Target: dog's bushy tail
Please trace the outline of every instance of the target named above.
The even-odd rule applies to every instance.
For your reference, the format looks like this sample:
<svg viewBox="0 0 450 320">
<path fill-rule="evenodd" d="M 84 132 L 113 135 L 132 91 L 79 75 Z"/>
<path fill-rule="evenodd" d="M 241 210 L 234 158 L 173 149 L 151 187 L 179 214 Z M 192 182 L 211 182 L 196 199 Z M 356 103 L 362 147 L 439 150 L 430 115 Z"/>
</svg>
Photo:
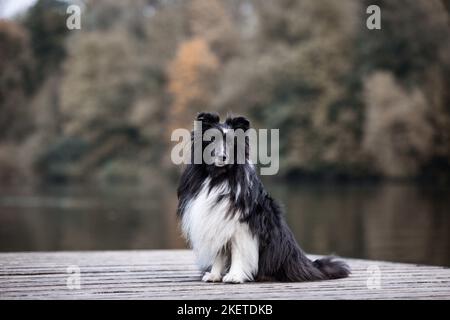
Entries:
<svg viewBox="0 0 450 320">
<path fill-rule="evenodd" d="M 336 260 L 336 257 L 329 256 L 313 261 L 306 256 L 300 248 L 297 248 L 297 252 L 292 257 L 287 259 L 283 267 L 282 275 L 279 279 L 283 281 L 307 281 L 326 280 L 344 278 L 348 276 L 351 272 L 349 266 L 344 262 L 340 260 Z"/>
<path fill-rule="evenodd" d="M 279 217 L 279 220 L 272 221 L 262 220 L 262 215 L 254 215 L 253 228 L 259 231 L 260 246 L 259 259 L 259 266 L 257 279 L 262 281 L 271 280 L 290 282 L 323 280 L 345 278 L 351 273 L 350 268 L 345 262 L 338 260 L 333 256 L 328 256 L 314 261 L 310 260 L 297 243 L 295 238 L 292 232 L 287 225 L 286 221 L 281 217 L 281 208 L 270 198 L 266 204 L 267 211 L 275 213 L 275 217 Z"/>
<path fill-rule="evenodd" d="M 276 279 L 283 281 L 307 281 L 326 280 L 344 278 L 348 276 L 351 272 L 349 266 L 344 262 L 333 257 L 326 257 L 313 261 L 309 260 L 300 248 L 292 258 L 288 258 L 282 268 L 282 272 L 276 274 Z"/>
<path fill-rule="evenodd" d="M 328 279 L 336 279 L 343 278 L 347 277 L 350 273 L 350 268 L 345 262 L 338 260 L 337 261 L 335 257 L 329 256 L 313 261 L 312 265 L 316 268 L 319 269 L 322 274 Z"/>
<path fill-rule="evenodd" d="M 289 253 L 286 257 L 284 265 L 285 274 L 289 281 L 305 281 L 324 280 L 344 278 L 348 276 L 351 272 L 350 267 L 343 261 L 334 256 L 328 256 L 312 261 L 306 255 L 296 242 L 290 230 L 285 230 L 286 237 L 286 241 L 284 245 L 289 248 Z"/>
<path fill-rule="evenodd" d="M 287 241 L 284 245 L 285 250 L 274 251 L 270 250 L 267 251 L 273 253 L 269 255 L 265 251 L 260 258 L 260 279 L 274 279 L 280 281 L 294 282 L 301 281 L 310 281 L 336 279 L 347 277 L 351 272 L 350 268 L 344 261 L 340 260 L 333 256 L 328 256 L 312 261 L 306 255 L 292 238 L 291 241 Z"/>
<path fill-rule="evenodd" d="M 292 232 L 285 226 L 283 236 L 278 239 L 282 239 L 281 243 L 272 242 L 273 248 L 269 249 L 270 254 L 264 254 L 261 256 L 260 267 L 263 266 L 266 274 L 272 274 L 277 280 L 284 281 L 307 281 L 324 280 L 344 278 L 348 276 L 351 272 L 350 267 L 343 261 L 338 259 L 334 256 L 328 256 L 312 261 L 306 255 L 296 242 Z M 269 270 L 276 270 L 275 272 Z"/>
</svg>

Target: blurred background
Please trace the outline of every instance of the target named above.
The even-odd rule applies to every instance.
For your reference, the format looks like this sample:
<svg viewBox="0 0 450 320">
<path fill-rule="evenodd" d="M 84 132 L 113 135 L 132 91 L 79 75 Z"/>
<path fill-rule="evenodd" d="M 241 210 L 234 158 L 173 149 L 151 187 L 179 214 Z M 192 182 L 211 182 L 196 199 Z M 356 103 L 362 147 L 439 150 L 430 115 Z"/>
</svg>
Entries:
<svg viewBox="0 0 450 320">
<path fill-rule="evenodd" d="M 195 114 L 202 110 L 217 111 L 223 116 L 231 112 L 249 117 L 256 128 L 280 128 L 280 171 L 278 175 L 262 177 L 268 190 L 284 204 L 288 221 L 303 248 L 312 253 L 450 266 L 450 37 L 448 0 L 297 0 L 137 0 L 115 1 L 0 0 L 0 251 L 142 249 L 185 248 L 176 220 L 176 186 L 181 169 L 170 162 L 170 132 L 176 128 L 191 128 Z M 81 30 L 70 30 L 66 27 L 67 7 L 72 3 L 81 7 Z M 381 30 L 368 30 L 366 9 L 371 3 L 381 7 Z"/>
</svg>

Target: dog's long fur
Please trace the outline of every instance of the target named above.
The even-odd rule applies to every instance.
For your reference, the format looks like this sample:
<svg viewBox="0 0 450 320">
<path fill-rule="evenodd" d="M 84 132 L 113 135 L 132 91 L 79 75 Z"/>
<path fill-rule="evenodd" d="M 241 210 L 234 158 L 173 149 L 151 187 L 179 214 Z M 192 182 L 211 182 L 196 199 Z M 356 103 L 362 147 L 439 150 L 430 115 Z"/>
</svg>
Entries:
<svg viewBox="0 0 450 320">
<path fill-rule="evenodd" d="M 207 271 L 203 277 L 203 281 L 220 281 L 234 283 L 241 283 L 247 281 L 264 281 L 268 280 L 283 281 L 306 281 L 342 278 L 349 275 L 350 269 L 344 262 L 328 257 L 312 261 L 308 259 L 297 243 L 283 216 L 281 208 L 268 194 L 258 176 L 253 165 L 248 160 L 248 139 L 245 148 L 246 164 L 232 164 L 219 167 L 214 165 L 200 164 L 191 164 L 187 166 L 181 178 L 178 190 L 178 214 L 180 218 L 183 232 L 189 241 L 196 255 L 198 263 L 203 271 Z M 200 140 L 202 133 L 209 128 L 216 128 L 222 131 L 229 129 L 248 129 L 250 124 L 246 118 L 242 117 L 227 118 L 224 123 L 220 123 L 219 116 L 213 113 L 200 113 L 196 119 L 202 122 L 203 132 L 192 132 L 192 146 L 200 142 L 204 148 L 206 143 Z"/>
</svg>

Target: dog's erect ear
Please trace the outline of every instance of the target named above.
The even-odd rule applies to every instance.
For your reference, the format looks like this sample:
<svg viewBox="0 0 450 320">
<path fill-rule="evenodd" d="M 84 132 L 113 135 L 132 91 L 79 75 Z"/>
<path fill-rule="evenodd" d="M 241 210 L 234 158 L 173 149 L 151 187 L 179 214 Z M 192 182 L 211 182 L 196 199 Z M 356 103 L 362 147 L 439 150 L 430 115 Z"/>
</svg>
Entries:
<svg viewBox="0 0 450 320">
<path fill-rule="evenodd" d="M 216 113 L 202 112 L 198 114 L 196 119 L 197 121 L 201 121 L 204 124 L 208 124 L 210 125 L 219 123 L 220 119 L 218 114 Z"/>
<path fill-rule="evenodd" d="M 242 116 L 237 116 L 239 117 L 229 118 L 228 118 L 226 122 L 229 126 L 235 130 L 240 129 L 241 129 L 244 131 L 248 130 L 250 126 L 250 123 L 248 119 Z"/>
</svg>

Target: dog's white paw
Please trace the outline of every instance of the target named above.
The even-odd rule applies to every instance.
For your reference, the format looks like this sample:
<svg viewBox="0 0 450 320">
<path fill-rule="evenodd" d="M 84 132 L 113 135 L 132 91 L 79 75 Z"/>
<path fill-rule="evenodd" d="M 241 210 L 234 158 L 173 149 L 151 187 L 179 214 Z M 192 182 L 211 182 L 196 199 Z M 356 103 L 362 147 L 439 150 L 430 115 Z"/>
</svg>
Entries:
<svg viewBox="0 0 450 320">
<path fill-rule="evenodd" d="M 226 283 L 244 283 L 246 280 L 245 276 L 235 273 L 228 273 L 223 277 L 222 281 Z"/>
<path fill-rule="evenodd" d="M 222 280 L 222 276 L 219 274 L 207 272 L 203 275 L 202 281 L 207 282 L 220 282 Z"/>
</svg>

